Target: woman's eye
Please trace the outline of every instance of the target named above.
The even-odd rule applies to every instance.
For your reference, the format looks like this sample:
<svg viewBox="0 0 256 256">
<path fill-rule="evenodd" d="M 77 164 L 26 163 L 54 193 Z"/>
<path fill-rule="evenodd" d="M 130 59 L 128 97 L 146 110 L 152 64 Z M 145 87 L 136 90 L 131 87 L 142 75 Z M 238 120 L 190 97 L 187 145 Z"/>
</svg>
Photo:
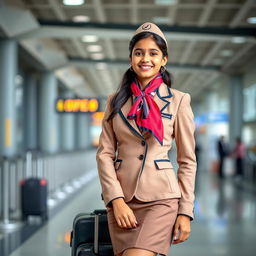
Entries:
<svg viewBox="0 0 256 256">
<path fill-rule="evenodd" d="M 139 52 L 135 52 L 135 56 L 140 56 L 142 54 Z"/>
<path fill-rule="evenodd" d="M 154 56 L 158 54 L 154 52 L 153 52 L 149 54 L 152 56 Z"/>
</svg>

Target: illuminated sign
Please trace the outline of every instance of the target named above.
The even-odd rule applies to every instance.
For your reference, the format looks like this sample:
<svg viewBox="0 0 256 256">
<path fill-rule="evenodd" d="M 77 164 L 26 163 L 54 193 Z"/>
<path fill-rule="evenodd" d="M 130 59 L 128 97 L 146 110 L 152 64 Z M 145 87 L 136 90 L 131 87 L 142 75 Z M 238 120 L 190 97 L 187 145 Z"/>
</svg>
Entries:
<svg viewBox="0 0 256 256">
<path fill-rule="evenodd" d="M 99 103 L 98 99 L 94 98 L 86 98 L 80 99 L 74 98 L 76 99 L 66 98 L 60 98 L 56 100 L 56 108 L 57 112 L 62 113 L 93 113 L 99 110 Z"/>
<path fill-rule="evenodd" d="M 99 126 L 103 123 L 102 122 L 104 116 L 104 112 L 96 112 L 92 114 L 92 124 L 98 126 Z"/>
</svg>

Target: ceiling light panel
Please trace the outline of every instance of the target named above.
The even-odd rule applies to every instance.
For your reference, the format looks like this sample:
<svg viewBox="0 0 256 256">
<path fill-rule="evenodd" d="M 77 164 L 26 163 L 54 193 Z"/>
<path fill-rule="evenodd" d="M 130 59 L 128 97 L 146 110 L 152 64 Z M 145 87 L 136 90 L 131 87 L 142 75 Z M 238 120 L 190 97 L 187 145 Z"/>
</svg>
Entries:
<svg viewBox="0 0 256 256">
<path fill-rule="evenodd" d="M 89 45 L 87 48 L 88 51 L 91 52 L 98 52 L 102 51 L 102 46 L 100 45 Z"/>
<path fill-rule="evenodd" d="M 256 24 L 256 17 L 249 17 L 247 20 L 248 23 L 252 24 Z"/>
<path fill-rule="evenodd" d="M 104 59 L 104 54 L 100 53 L 94 53 L 90 55 L 93 60 L 99 60 Z"/>
<path fill-rule="evenodd" d="M 162 5 L 166 6 L 175 5 L 177 2 L 177 0 L 155 0 L 155 4 L 158 5 Z"/>
<path fill-rule="evenodd" d="M 245 43 L 246 42 L 246 38 L 244 37 L 232 37 L 231 42 L 234 43 L 238 44 Z"/>
<path fill-rule="evenodd" d="M 89 43 L 93 43 L 98 41 L 99 40 L 97 36 L 93 35 L 85 35 L 80 39 L 84 42 Z"/>
<path fill-rule="evenodd" d="M 81 15 L 76 15 L 78 16 L 74 16 L 72 19 L 73 22 L 79 22 L 77 23 L 82 22 L 89 22 L 90 20 L 91 19 L 87 16 Z"/>
<path fill-rule="evenodd" d="M 84 0 L 63 0 L 63 4 L 67 6 L 76 6 L 83 5 L 84 4 Z"/>
</svg>

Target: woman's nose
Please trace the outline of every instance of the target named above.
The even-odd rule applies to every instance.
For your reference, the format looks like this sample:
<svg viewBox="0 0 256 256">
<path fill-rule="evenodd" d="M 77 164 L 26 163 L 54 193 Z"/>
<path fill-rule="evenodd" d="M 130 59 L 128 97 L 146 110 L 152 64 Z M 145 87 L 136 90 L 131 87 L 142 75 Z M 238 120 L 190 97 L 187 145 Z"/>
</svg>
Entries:
<svg viewBox="0 0 256 256">
<path fill-rule="evenodd" d="M 149 54 L 145 53 L 147 54 L 143 54 L 142 60 L 145 62 L 147 62 L 151 59 L 150 58 Z"/>
</svg>

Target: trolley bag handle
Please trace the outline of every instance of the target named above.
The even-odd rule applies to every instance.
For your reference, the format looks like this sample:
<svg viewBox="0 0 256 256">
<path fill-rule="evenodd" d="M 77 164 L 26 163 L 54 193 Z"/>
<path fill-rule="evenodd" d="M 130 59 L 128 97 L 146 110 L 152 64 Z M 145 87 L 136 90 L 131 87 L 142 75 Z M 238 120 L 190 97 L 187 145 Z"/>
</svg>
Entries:
<svg viewBox="0 0 256 256">
<path fill-rule="evenodd" d="M 106 210 L 95 210 L 94 212 L 95 216 L 94 231 L 94 253 L 97 254 L 99 253 L 99 240 L 98 242 L 99 238 L 99 222 L 100 216 L 106 213 Z"/>
</svg>

